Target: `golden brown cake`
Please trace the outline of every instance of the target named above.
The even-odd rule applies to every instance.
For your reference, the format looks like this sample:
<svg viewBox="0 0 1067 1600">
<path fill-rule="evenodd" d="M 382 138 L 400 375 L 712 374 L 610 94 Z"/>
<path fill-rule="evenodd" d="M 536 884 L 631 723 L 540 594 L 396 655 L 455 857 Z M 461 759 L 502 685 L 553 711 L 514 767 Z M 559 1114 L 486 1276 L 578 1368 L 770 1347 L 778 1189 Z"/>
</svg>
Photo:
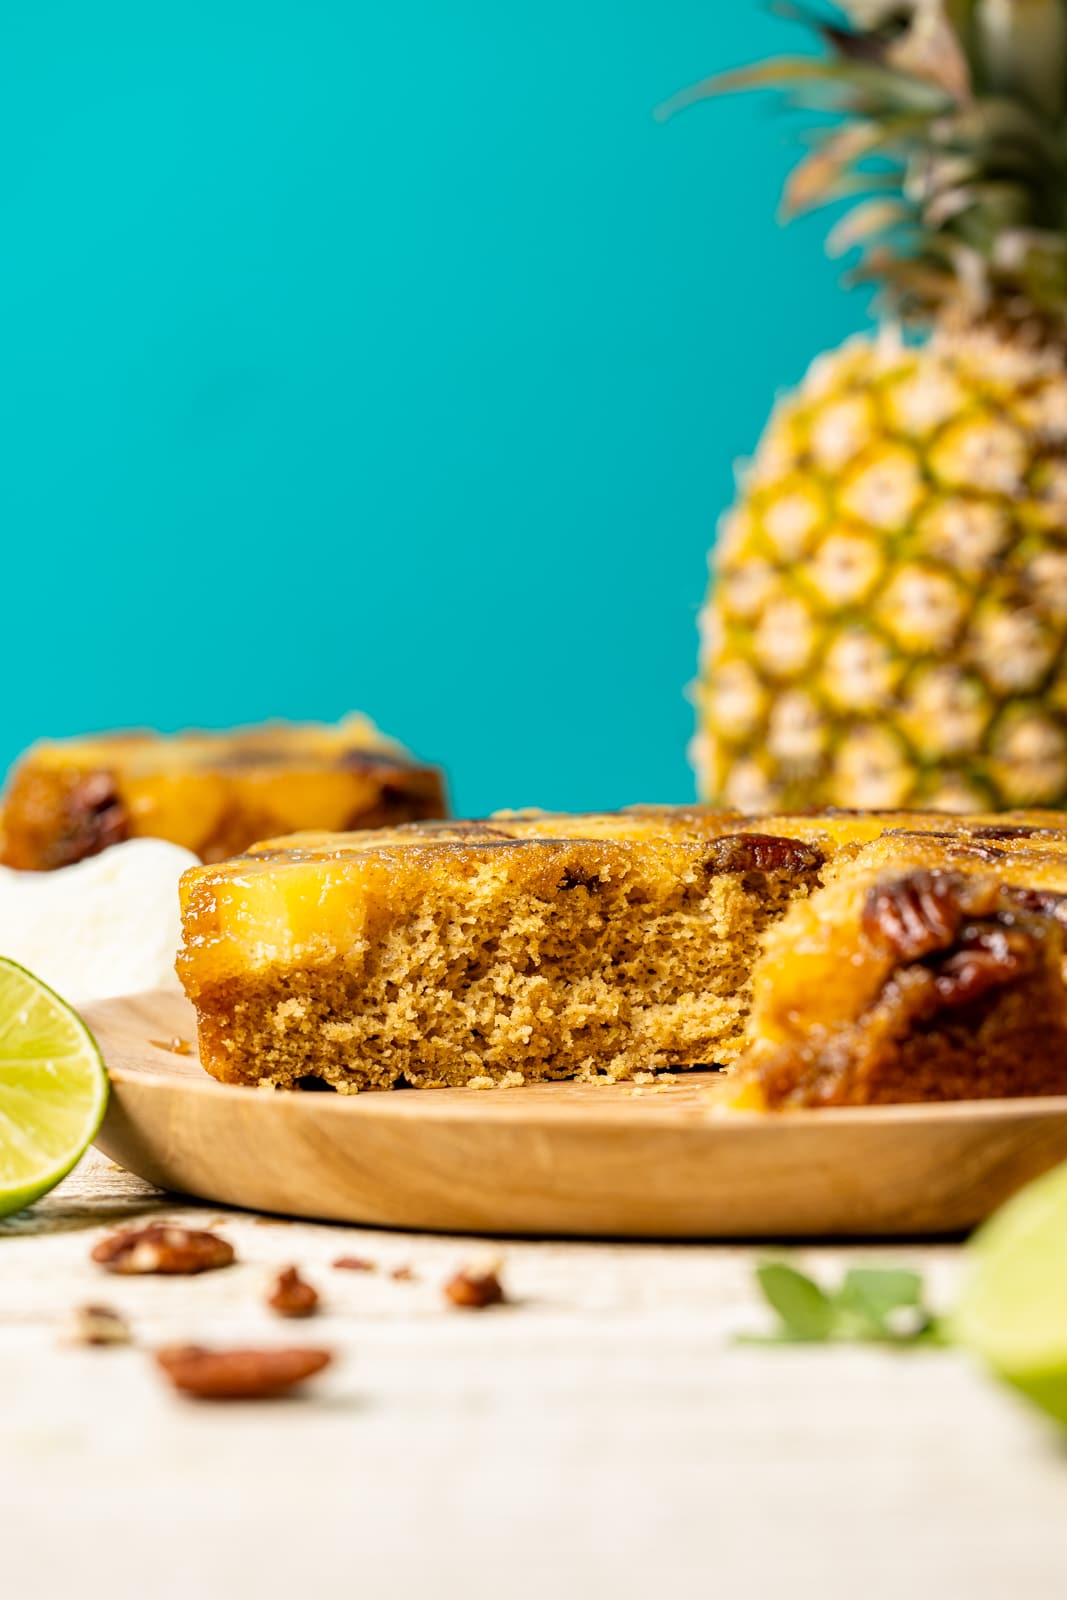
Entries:
<svg viewBox="0 0 1067 1600">
<path fill-rule="evenodd" d="M 1000 824 L 959 830 L 956 835 L 888 835 L 829 866 L 826 884 L 802 904 L 796 902 L 768 934 L 755 975 L 744 1053 L 726 1089 L 726 1101 L 738 1108 L 773 1109 L 1067 1093 L 1067 991 L 1063 982 L 1067 917 L 1067 833 Z"/>
<path fill-rule="evenodd" d="M 594 816 L 504 812 L 481 822 L 428 822 L 358 836 L 317 831 L 266 840 L 238 859 L 189 871 L 182 882 L 184 941 L 178 971 L 198 1012 L 202 1061 L 220 1080 L 290 1087 L 318 1080 L 340 1088 L 514 1083 L 549 1078 L 619 1079 L 644 1071 L 740 1061 L 732 1090 L 737 1104 L 772 1106 L 1058 1091 L 1067 1077 L 1032 1045 L 1067 1032 L 1058 895 L 1067 893 L 1067 836 L 1060 813 L 1028 812 L 954 819 L 942 813 L 823 813 L 753 819 L 711 809 L 642 807 Z"/>
<path fill-rule="evenodd" d="M 178 972 L 198 1011 L 201 1060 L 222 1081 L 291 1085 L 318 1078 L 338 1088 L 483 1084 L 566 1077 L 618 1079 L 639 1070 L 709 1064 L 732 1054 L 740 1041 L 751 971 L 764 927 L 813 882 L 823 855 L 806 843 L 746 833 L 705 839 L 666 836 L 628 821 L 622 837 L 508 837 L 508 821 L 415 829 L 383 835 L 274 843 L 238 860 L 191 870 L 182 879 L 184 941 Z"/>
<path fill-rule="evenodd" d="M 145 836 L 168 839 L 211 861 L 234 855 L 265 835 L 307 828 L 362 829 L 442 816 L 448 812 L 441 773 L 418 764 L 363 717 L 352 716 L 336 726 L 275 723 L 220 733 L 190 732 L 172 736 L 135 732 L 36 744 L 14 768 L 4 801 L 0 861 L 13 868 L 44 870 L 69 865 L 127 838 Z"/>
</svg>

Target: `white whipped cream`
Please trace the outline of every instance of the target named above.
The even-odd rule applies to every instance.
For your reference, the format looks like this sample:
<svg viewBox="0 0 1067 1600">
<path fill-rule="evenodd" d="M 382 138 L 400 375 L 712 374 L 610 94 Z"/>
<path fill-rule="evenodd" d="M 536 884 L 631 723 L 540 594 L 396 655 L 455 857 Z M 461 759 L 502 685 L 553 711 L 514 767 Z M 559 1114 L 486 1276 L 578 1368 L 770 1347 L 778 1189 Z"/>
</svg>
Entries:
<svg viewBox="0 0 1067 1600">
<path fill-rule="evenodd" d="M 179 846 L 156 839 L 133 839 L 72 866 L 48 872 L 25 872 L 0 867 L 0 954 L 20 963 L 73 1004 L 155 988 L 178 988 L 174 963 L 180 939 L 178 880 L 184 869 L 197 864 L 197 857 Z"/>
</svg>

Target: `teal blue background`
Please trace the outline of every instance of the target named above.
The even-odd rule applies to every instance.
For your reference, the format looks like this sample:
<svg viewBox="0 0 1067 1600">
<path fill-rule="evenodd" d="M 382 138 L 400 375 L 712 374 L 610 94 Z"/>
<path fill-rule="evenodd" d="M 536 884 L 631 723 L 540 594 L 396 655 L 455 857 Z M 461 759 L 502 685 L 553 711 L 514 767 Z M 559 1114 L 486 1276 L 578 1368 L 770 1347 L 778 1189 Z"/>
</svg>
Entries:
<svg viewBox="0 0 1067 1600">
<path fill-rule="evenodd" d="M 693 794 L 685 752 L 706 553 L 739 456 L 751 451 L 775 391 L 865 319 L 820 253 L 821 222 L 779 229 L 774 214 L 796 121 L 763 95 L 713 103 L 661 127 L 651 117 L 658 101 L 703 73 L 797 44 L 795 31 L 750 0 L 402 0 L 371 6 L 348 0 L 35 3 L 5 9 L 0 56 L 0 147 L 4 151 L 0 491 L 4 592 L 0 759 L 10 760 L 31 738 L 125 724 L 218 725 L 270 716 L 333 718 L 356 706 L 450 770 L 457 807 L 471 815 L 499 805 L 599 806 Z"/>
</svg>

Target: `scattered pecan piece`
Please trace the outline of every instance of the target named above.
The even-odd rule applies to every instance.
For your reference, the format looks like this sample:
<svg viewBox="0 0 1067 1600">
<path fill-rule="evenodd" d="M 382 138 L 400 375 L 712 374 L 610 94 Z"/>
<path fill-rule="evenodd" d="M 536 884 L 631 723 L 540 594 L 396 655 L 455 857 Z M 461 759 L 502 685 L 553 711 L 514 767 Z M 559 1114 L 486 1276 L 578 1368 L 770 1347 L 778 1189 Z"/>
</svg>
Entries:
<svg viewBox="0 0 1067 1600">
<path fill-rule="evenodd" d="M 301 1383 L 327 1366 L 333 1358 L 328 1350 L 313 1347 L 212 1349 L 188 1345 L 163 1348 L 155 1352 L 157 1364 L 177 1390 L 197 1398 L 226 1400 L 269 1398 Z"/>
<path fill-rule="evenodd" d="M 913 961 L 953 942 L 965 914 L 960 901 L 960 880 L 953 874 L 917 871 L 907 876 L 873 885 L 867 893 L 862 915 L 863 932 L 873 941 L 882 945 L 901 961 Z"/>
<path fill-rule="evenodd" d="M 377 1270 L 377 1264 L 368 1258 L 352 1255 L 338 1257 L 332 1262 L 333 1269 L 361 1272 L 373 1272 Z"/>
<path fill-rule="evenodd" d="M 822 865 L 824 858 L 820 850 L 803 842 L 783 837 L 754 833 L 737 833 L 713 841 L 707 846 L 706 864 L 713 873 L 726 872 L 741 873 L 812 872 Z"/>
<path fill-rule="evenodd" d="M 301 1278 L 297 1268 L 291 1266 L 280 1272 L 267 1301 L 271 1309 L 285 1317 L 303 1317 L 313 1314 L 319 1306 L 319 1295 L 313 1286 Z"/>
<path fill-rule="evenodd" d="M 417 1281 L 417 1275 L 412 1267 L 408 1265 L 401 1265 L 391 1270 L 389 1275 L 392 1280 L 399 1282 L 412 1282 Z"/>
<path fill-rule="evenodd" d="M 506 1297 L 495 1265 L 470 1266 L 455 1273 L 444 1286 L 444 1293 L 450 1304 L 463 1309 L 484 1309 L 504 1302 Z"/>
<path fill-rule="evenodd" d="M 118 1312 L 107 1306 L 93 1304 L 77 1307 L 73 1312 L 67 1334 L 67 1342 L 78 1345 L 105 1346 L 127 1344 L 131 1342 L 131 1334 L 128 1324 Z"/>
<path fill-rule="evenodd" d="M 224 1239 L 210 1232 L 161 1223 L 138 1228 L 121 1230 L 100 1240 L 91 1252 L 91 1259 L 111 1273 L 126 1274 L 191 1275 L 228 1266 L 236 1260 L 234 1248 Z"/>
</svg>

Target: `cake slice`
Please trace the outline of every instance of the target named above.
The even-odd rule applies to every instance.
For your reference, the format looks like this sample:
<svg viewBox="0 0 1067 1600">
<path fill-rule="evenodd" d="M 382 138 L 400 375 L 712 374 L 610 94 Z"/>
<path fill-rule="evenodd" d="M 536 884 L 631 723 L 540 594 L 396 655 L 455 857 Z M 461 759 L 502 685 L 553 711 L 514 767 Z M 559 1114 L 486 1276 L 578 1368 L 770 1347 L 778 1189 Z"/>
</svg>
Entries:
<svg viewBox="0 0 1067 1600">
<path fill-rule="evenodd" d="M 292 1087 L 320 1081 L 346 1091 L 368 1087 L 496 1084 L 568 1077 L 608 1081 L 651 1070 L 735 1062 L 729 1094 L 734 1105 L 772 1108 L 1067 1091 L 1067 1015 L 1063 985 L 1067 836 L 1060 813 L 1023 812 L 954 818 L 941 813 L 820 813 L 752 819 L 704 808 L 641 807 L 603 814 L 501 813 L 483 821 L 431 821 L 358 835 L 315 831 L 264 840 L 242 858 L 189 871 L 182 882 L 184 940 L 178 971 L 197 1009 L 203 1065 L 222 1081 Z"/>
<path fill-rule="evenodd" d="M 235 855 L 263 836 L 313 828 L 357 830 L 447 815 L 443 777 L 438 770 L 415 763 L 400 746 L 383 737 L 365 717 L 353 716 L 335 726 L 274 723 L 222 733 L 192 732 L 171 736 L 140 731 L 37 744 L 15 767 L 5 796 L 0 844 L 0 863 L 20 869 L 45 870 L 69 865 L 130 837 L 151 836 L 182 845 L 208 862 Z"/>
<path fill-rule="evenodd" d="M 1067 835 L 1048 827 L 980 823 L 950 836 L 886 835 L 829 868 L 826 885 L 789 912 L 768 934 L 755 978 L 744 1053 L 725 1091 L 729 1104 L 753 1110 L 1067 1093 L 1067 991 L 1063 985 L 1067 915 Z"/>
<path fill-rule="evenodd" d="M 269 842 L 244 858 L 189 870 L 182 879 L 183 941 L 178 973 L 197 1010 L 201 1061 L 221 1081 L 291 1088 L 318 1080 L 344 1091 L 393 1086 L 485 1085 L 558 1078 L 619 1079 L 640 1071 L 711 1064 L 731 1057 L 740 1045 L 751 975 L 765 927 L 816 882 L 823 854 L 810 843 L 753 833 L 726 833 L 709 817 L 703 827 L 719 837 L 692 838 L 631 819 L 614 839 L 605 820 L 571 819 L 572 836 L 523 836 L 530 818 L 447 824 L 366 836 L 316 836 Z"/>
</svg>

